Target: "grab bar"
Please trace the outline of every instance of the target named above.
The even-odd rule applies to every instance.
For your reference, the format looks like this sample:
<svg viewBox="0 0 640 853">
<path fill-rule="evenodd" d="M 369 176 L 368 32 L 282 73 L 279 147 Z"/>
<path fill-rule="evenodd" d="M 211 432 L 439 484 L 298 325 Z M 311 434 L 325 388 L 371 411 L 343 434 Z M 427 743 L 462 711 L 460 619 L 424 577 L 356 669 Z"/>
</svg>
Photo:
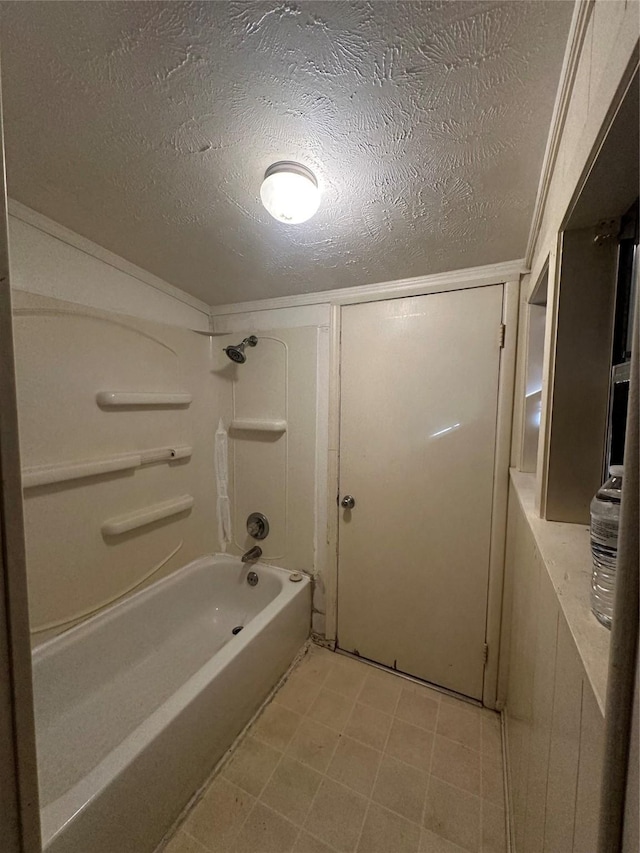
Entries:
<svg viewBox="0 0 640 853">
<path fill-rule="evenodd" d="M 58 463 L 24 468 L 22 475 L 22 483 L 24 489 L 120 471 L 138 468 L 145 464 L 187 458 L 192 455 L 193 450 L 192 446 L 176 446 L 174 447 L 158 448 L 100 459 Z"/>
<path fill-rule="evenodd" d="M 104 522 L 101 529 L 104 535 L 113 536 L 120 535 L 135 529 L 172 516 L 190 509 L 194 504 L 193 496 L 186 494 L 171 500 L 153 505 L 137 511 L 110 519 Z"/>
<path fill-rule="evenodd" d="M 244 431 L 285 432 L 287 429 L 287 421 L 283 419 L 261 419 L 239 418 L 234 418 L 231 422 L 230 426 L 231 430 Z"/>
<path fill-rule="evenodd" d="M 158 406 L 188 406 L 192 400 L 192 395 L 188 393 L 176 392 L 115 392 L 101 391 L 96 394 L 96 400 L 99 406 L 103 407 Z"/>
</svg>

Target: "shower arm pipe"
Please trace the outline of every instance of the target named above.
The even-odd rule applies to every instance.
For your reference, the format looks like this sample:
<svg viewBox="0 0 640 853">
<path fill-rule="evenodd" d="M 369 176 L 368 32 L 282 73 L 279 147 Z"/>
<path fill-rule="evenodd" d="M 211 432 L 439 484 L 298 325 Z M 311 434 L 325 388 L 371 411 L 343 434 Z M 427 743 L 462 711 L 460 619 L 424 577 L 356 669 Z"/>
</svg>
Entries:
<svg viewBox="0 0 640 853">
<path fill-rule="evenodd" d="M 193 450 L 192 446 L 180 446 L 157 448 L 100 459 L 58 463 L 49 465 L 34 466 L 23 469 L 22 476 L 23 489 L 69 481 L 110 473 L 134 469 L 147 464 L 172 461 L 191 457 Z"/>
</svg>

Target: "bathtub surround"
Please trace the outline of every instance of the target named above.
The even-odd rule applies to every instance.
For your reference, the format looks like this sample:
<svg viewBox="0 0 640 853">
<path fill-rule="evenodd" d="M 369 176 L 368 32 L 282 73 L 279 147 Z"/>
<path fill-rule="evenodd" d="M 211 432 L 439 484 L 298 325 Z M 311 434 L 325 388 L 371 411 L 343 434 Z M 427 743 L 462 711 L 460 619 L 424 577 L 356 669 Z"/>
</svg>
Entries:
<svg viewBox="0 0 640 853">
<path fill-rule="evenodd" d="M 215 373 L 228 377 L 231 402 L 229 429 L 229 453 L 231 508 L 233 539 L 230 549 L 234 554 L 242 554 L 255 543 L 247 532 L 247 519 L 252 512 L 260 512 L 269 519 L 270 529 L 268 537 L 260 542 L 263 552 L 263 559 L 296 571 L 315 572 L 316 560 L 314 549 L 314 484 L 316 473 L 316 385 L 319 333 L 314 327 L 293 328 L 257 331 L 258 345 L 250 351 L 245 364 L 230 363 L 220 348 L 239 342 L 235 336 L 214 338 Z"/>
<path fill-rule="evenodd" d="M 254 566 L 260 580 L 255 587 L 246 583 L 248 568 L 232 557 L 218 556 L 199 560 L 34 650 L 34 682 L 44 845 L 48 853 L 69 853 L 89 849 L 102 853 L 151 853 L 183 808 L 289 666 L 308 636 L 310 599 L 309 579 L 291 584 L 289 572 L 263 565 Z M 170 772 L 158 774 L 157 767 L 171 767 Z"/>
<path fill-rule="evenodd" d="M 225 405 L 226 380 L 211 372 L 211 345 L 209 339 L 183 328 L 158 324 L 20 291 L 14 291 L 14 319 L 24 492 L 31 627 L 38 642 L 104 607 L 144 583 L 165 575 L 199 556 L 216 551 L 213 425 L 220 416 L 229 417 Z"/>
<path fill-rule="evenodd" d="M 507 853 L 500 716 L 313 645 L 251 727 L 166 846 L 162 853 L 241 853 L 392 853 Z"/>
</svg>

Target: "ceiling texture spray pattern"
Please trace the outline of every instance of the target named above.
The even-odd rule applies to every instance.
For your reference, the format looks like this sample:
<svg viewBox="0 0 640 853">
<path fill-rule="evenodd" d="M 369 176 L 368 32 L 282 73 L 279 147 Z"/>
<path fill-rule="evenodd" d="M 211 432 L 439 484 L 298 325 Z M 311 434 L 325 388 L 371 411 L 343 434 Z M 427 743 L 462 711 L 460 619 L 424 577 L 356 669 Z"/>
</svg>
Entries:
<svg viewBox="0 0 640 853">
<path fill-rule="evenodd" d="M 9 195 L 209 303 L 218 304 L 378 282 L 513 259 L 524 253 L 572 6 L 567 0 L 506 2 L 285 2 L 65 2 L 5 2 L 0 5 Z M 266 167 L 278 160 L 296 160 L 314 170 L 323 194 L 319 213 L 302 225 L 284 225 L 273 220 L 260 204 L 259 189 Z"/>
</svg>

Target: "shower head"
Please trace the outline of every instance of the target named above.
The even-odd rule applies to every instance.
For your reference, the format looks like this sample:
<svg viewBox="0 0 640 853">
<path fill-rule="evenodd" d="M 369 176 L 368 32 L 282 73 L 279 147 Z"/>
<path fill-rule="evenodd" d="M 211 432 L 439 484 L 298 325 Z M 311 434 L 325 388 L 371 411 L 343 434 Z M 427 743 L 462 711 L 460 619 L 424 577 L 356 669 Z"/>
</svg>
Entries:
<svg viewBox="0 0 640 853">
<path fill-rule="evenodd" d="M 224 348 L 224 351 L 231 360 L 236 363 L 241 364 L 246 362 L 246 356 L 244 351 L 246 346 L 255 347 L 259 341 L 255 335 L 251 335 L 243 340 L 239 345 L 231 345 Z"/>
</svg>

